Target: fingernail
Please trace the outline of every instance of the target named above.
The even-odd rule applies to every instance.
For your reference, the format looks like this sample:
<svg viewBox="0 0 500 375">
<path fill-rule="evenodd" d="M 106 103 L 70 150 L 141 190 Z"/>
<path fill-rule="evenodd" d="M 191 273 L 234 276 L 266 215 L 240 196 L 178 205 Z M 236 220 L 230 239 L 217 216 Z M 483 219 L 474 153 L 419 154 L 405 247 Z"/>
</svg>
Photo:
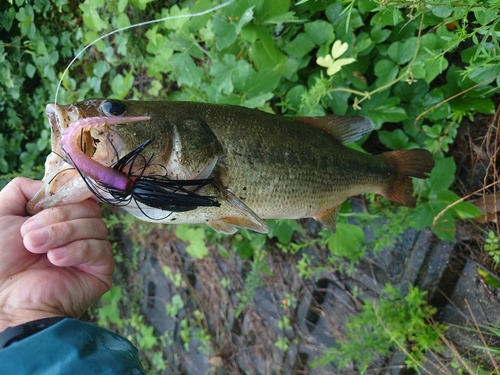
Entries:
<svg viewBox="0 0 500 375">
<path fill-rule="evenodd" d="M 49 231 L 46 229 L 41 229 L 39 230 L 31 231 L 26 235 L 28 236 L 27 241 L 29 241 L 30 242 L 32 246 L 41 246 L 43 245 L 49 240 L 50 236 Z"/>
<path fill-rule="evenodd" d="M 68 248 L 66 247 L 62 247 L 50 251 L 51 258 L 54 260 L 59 260 L 65 257 L 68 253 Z"/>
<path fill-rule="evenodd" d="M 21 226 L 21 236 L 23 236 L 23 237 L 28 233 L 35 230 L 43 228 L 43 226 L 41 222 L 36 218 L 32 218 L 28 220 Z"/>
</svg>

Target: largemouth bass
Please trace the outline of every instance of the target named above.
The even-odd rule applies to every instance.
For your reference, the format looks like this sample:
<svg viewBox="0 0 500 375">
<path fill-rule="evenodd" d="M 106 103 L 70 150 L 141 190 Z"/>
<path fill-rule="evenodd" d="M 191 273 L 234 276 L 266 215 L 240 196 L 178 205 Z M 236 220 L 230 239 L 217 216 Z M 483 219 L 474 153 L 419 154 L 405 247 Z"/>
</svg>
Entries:
<svg viewBox="0 0 500 375">
<path fill-rule="evenodd" d="M 343 145 L 356 140 L 373 129 L 373 124 L 367 117 L 358 116 L 286 117 L 237 106 L 165 101 L 124 101 L 101 99 L 92 99 L 65 106 L 50 103 L 46 110 L 52 129 L 52 151 L 45 164 L 44 186 L 28 204 L 27 211 L 32 214 L 47 208 L 92 198 L 119 205 L 142 220 L 169 223 L 206 223 L 219 232 L 234 233 L 239 226 L 263 233 L 267 232 L 266 218 L 316 218 L 334 232 L 339 207 L 350 196 L 371 192 L 379 194 L 397 203 L 410 207 L 416 207 L 411 177 L 426 178 L 434 165 L 432 154 L 422 149 L 387 152 L 377 156 L 362 153 Z M 122 185 L 107 176 L 107 172 L 126 177 Z"/>
</svg>

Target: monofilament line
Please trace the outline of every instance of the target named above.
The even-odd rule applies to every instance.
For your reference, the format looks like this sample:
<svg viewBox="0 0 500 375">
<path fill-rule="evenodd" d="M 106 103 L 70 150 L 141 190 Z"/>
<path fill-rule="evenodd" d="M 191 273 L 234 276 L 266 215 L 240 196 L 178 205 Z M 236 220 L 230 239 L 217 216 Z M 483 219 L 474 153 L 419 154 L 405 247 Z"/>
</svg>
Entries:
<svg viewBox="0 0 500 375">
<path fill-rule="evenodd" d="M 63 79 L 75 61 L 89 48 L 95 44 L 103 39 L 108 37 L 116 33 L 127 30 L 133 28 L 165 21 L 182 18 L 186 18 L 197 17 L 205 15 L 223 8 L 229 5 L 236 0 L 230 0 L 226 2 L 214 7 L 207 10 L 196 13 L 189 14 L 185 14 L 173 16 L 168 16 L 163 18 L 147 21 L 142 22 L 124 27 L 114 30 L 96 39 L 82 49 L 77 54 L 68 65 L 64 71 L 59 81 L 56 89 L 54 103 L 57 104 L 58 93 L 62 84 Z"/>
</svg>

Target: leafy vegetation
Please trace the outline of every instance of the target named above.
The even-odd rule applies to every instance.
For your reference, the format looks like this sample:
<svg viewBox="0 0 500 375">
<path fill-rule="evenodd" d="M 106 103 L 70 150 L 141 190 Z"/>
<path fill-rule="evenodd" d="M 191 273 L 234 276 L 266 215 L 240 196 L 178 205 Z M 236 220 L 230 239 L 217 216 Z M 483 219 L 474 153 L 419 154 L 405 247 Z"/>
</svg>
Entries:
<svg viewBox="0 0 500 375">
<path fill-rule="evenodd" d="M 366 211 L 352 213 L 350 201 L 343 205 L 335 235 L 323 230 L 314 239 L 302 239 L 303 228 L 294 220 L 269 221 L 270 233 L 266 236 L 242 230 L 230 240 L 231 250 L 243 259 L 253 261 L 244 292 L 239 295 L 238 312 L 243 311 L 259 285 L 272 274 L 264 260 L 273 243 L 284 252 L 296 254 L 313 245 L 330 249 L 330 257 L 322 264 L 303 253 L 296 265 L 301 277 L 316 279 L 331 268 L 350 271 L 368 249 L 375 252 L 393 244 L 409 226 L 419 230 L 428 227 L 442 240 L 454 241 L 456 220 L 470 219 L 482 214 L 475 206 L 460 200 L 462 192 L 455 183 L 456 160 L 451 152 L 463 121 L 494 113 L 494 98 L 498 98 L 500 82 L 499 57 L 500 4 L 494 0 L 480 2 L 469 0 L 454 4 L 448 1 L 362 0 L 344 1 L 236 0 L 220 10 L 195 17 L 176 18 L 123 31 L 100 39 L 77 58 L 64 77 L 62 72 L 80 50 L 104 34 L 140 22 L 171 16 L 183 16 L 206 11 L 217 3 L 210 0 L 183 1 L 171 6 L 148 0 L 86 0 L 78 4 L 67 0 L 10 0 L 0 5 L 0 118 L 0 187 L 15 175 L 42 177 L 44 159 L 50 148 L 50 130 L 44 118 L 44 104 L 54 100 L 59 78 L 63 78 L 57 102 L 68 103 L 91 97 L 182 100 L 235 104 L 287 115 L 359 114 L 369 116 L 376 125 L 376 135 L 351 146 L 373 152 L 424 147 L 433 153 L 437 164 L 429 179 L 414 184 L 419 200 L 416 210 L 407 211 L 368 195 Z M 371 321 L 386 342 L 375 341 L 363 358 L 355 356 L 360 344 L 353 341 L 326 354 L 322 361 L 335 361 L 332 352 L 359 362 L 361 368 L 367 368 L 375 353 L 386 353 L 397 344 L 414 343 L 415 352 L 408 353 L 409 365 L 417 369 L 422 353 L 436 345 L 437 336 L 423 323 L 434 311 L 424 304 L 423 295 L 414 288 L 405 297 L 390 289 L 378 305 L 366 305 L 360 316 L 350 321 L 351 334 L 366 340 L 364 327 Z M 157 338 L 135 306 L 124 322 L 119 303 L 126 291 L 117 286 L 104 298 L 98 314 L 100 324 L 121 328 L 144 351 L 169 342 L 169 337 Z M 196 259 L 206 256 L 211 243 L 225 257 L 229 251 L 221 245 L 221 236 L 206 228 L 184 225 L 174 229 L 178 238 L 189 243 L 187 252 Z M 182 319 L 181 327 L 187 348 L 194 333 L 207 342 L 207 334 L 199 319 Z M 498 265 L 498 233 L 489 232 L 484 248 Z M 365 241 L 363 229 L 386 217 L 394 224 L 377 228 L 374 242 Z M 177 296 L 169 306 L 168 314 L 174 318 L 185 303 Z M 149 359 L 156 371 L 165 371 L 164 359 L 157 353 Z M 276 345 L 285 351 L 290 343 L 282 336 Z M 109 225 L 123 226 L 122 220 L 110 216 Z M 135 262 L 117 253 L 117 262 Z M 171 270 L 164 271 L 173 282 L 179 281 Z M 395 300 L 405 309 L 389 310 Z M 290 323 L 284 320 L 280 328 L 285 331 Z"/>
<path fill-rule="evenodd" d="M 356 362 L 361 372 L 365 372 L 378 356 L 387 355 L 397 347 L 405 352 L 407 356 L 406 365 L 418 371 L 422 364 L 425 353 L 431 350 L 443 350 L 439 335 L 445 328 L 440 325 L 433 326 L 429 324 L 436 310 L 428 305 L 425 299 L 425 292 L 420 291 L 417 287 L 410 286 L 407 296 L 402 295 L 389 284 L 384 288 L 382 297 L 376 302 L 366 302 L 360 314 L 351 319 L 346 325 L 347 332 L 345 340 L 341 346 L 332 348 L 318 361 L 316 365 L 332 361 L 339 365 L 339 369 L 343 369 L 351 362 Z M 405 349 L 408 343 L 411 349 Z"/>
</svg>

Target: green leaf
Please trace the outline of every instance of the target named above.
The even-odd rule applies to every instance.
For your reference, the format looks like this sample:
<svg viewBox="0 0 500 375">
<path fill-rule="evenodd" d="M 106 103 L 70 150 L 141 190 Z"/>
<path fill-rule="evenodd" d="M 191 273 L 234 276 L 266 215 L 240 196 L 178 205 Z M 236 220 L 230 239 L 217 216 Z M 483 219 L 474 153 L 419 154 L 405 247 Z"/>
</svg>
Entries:
<svg viewBox="0 0 500 375">
<path fill-rule="evenodd" d="M 33 78 L 33 77 L 36 72 L 36 68 L 33 64 L 29 63 L 27 64 L 26 65 L 26 73 L 29 78 Z"/>
<path fill-rule="evenodd" d="M 273 93 L 269 92 L 270 93 L 265 93 L 248 99 L 243 102 L 242 105 L 249 108 L 256 108 L 264 106 L 265 102 L 266 102 L 274 97 Z"/>
<path fill-rule="evenodd" d="M 266 69 L 260 71 L 255 74 L 249 82 L 245 85 L 245 89 L 244 93 L 246 93 L 248 97 L 254 97 L 260 95 L 265 94 L 274 90 L 278 85 L 281 79 L 280 75 L 276 72 L 270 69 Z"/>
<path fill-rule="evenodd" d="M 93 68 L 93 72 L 96 77 L 101 78 L 108 72 L 110 71 L 111 67 L 107 61 L 103 60 L 97 62 L 96 63 Z"/>
<path fill-rule="evenodd" d="M 258 40 L 254 43 L 250 51 L 250 55 L 254 63 L 258 70 L 263 70 L 269 68 L 273 69 L 278 72 L 282 76 L 287 76 L 295 72 L 298 66 L 296 61 L 286 57 L 277 47 L 272 37 L 265 28 L 260 27 L 256 29 Z"/>
<path fill-rule="evenodd" d="M 361 34 L 357 36 L 356 41 L 354 47 L 354 56 L 358 56 L 358 57 L 367 55 L 373 48 L 374 46 L 373 40 L 371 38 L 367 33 L 361 33 Z"/>
<path fill-rule="evenodd" d="M 183 25 L 189 21 L 189 17 L 179 17 L 164 21 L 165 28 L 172 30 L 177 30 L 181 29 Z M 178 5 L 174 5 L 169 9 L 168 13 L 163 15 L 164 16 L 168 15 L 173 16 L 180 16 L 189 14 L 189 8 L 180 9 Z M 153 0 L 147 0 L 148 2 Z M 143 1 L 145 0 L 140 0 Z"/>
<path fill-rule="evenodd" d="M 486 283 L 492 287 L 495 288 L 500 288 L 500 280 L 496 277 L 491 274 L 487 271 L 479 268 L 477 268 L 477 272 L 481 277 L 484 281 Z"/>
<path fill-rule="evenodd" d="M 191 86 L 198 87 L 200 84 L 204 73 L 202 68 L 197 66 L 194 62 L 190 55 L 186 53 L 177 53 L 172 55 L 169 62 L 170 62 L 174 76 L 180 86 Z"/>
<path fill-rule="evenodd" d="M 128 94 L 131 89 L 133 85 L 134 79 L 133 72 L 129 71 L 125 77 L 121 74 L 117 74 L 113 79 L 111 83 L 111 87 L 113 94 L 110 96 L 117 99 L 123 99 Z"/>
<path fill-rule="evenodd" d="M 301 33 L 283 48 L 289 54 L 298 57 L 302 57 L 310 52 L 314 48 L 314 44 L 306 33 Z"/>
<path fill-rule="evenodd" d="M 440 74 L 446 69 L 448 68 L 448 63 L 447 59 L 443 56 L 438 56 L 438 57 L 427 60 L 423 63 L 423 68 L 425 72 L 425 78 L 426 82 L 430 83 Z"/>
<path fill-rule="evenodd" d="M 296 112 L 298 111 L 301 105 L 302 96 L 307 90 L 307 88 L 303 85 L 296 85 L 288 91 L 285 97 L 286 99 L 286 103 L 288 108 L 291 109 Z"/>
<path fill-rule="evenodd" d="M 494 114 L 495 110 L 495 106 L 491 98 L 466 98 L 466 103 L 471 110 L 475 110 L 481 113 L 486 114 L 490 114 L 490 115 Z"/>
<path fill-rule="evenodd" d="M 305 31 L 311 41 L 316 45 L 322 45 L 333 40 L 335 37 L 333 26 L 330 23 L 323 20 L 318 20 L 306 23 L 304 26 Z"/>
<path fill-rule="evenodd" d="M 360 227 L 350 224 L 338 222 L 336 229 L 336 233 L 330 236 L 328 246 L 331 252 L 335 255 L 348 258 L 354 261 L 358 260 L 362 252 L 360 250 L 362 241 L 364 237 L 364 233 Z"/>
<path fill-rule="evenodd" d="M 378 77 L 377 82 L 377 87 L 383 86 L 393 81 L 396 77 L 399 71 L 399 69 L 394 62 L 387 59 L 382 59 L 376 63 L 374 70 L 375 75 Z"/>
<path fill-rule="evenodd" d="M 180 239 L 184 241 L 189 242 L 189 244 L 186 248 L 187 253 L 193 257 L 198 259 L 202 258 L 209 253 L 204 241 L 205 239 L 205 234 L 204 229 L 200 227 L 194 228 L 187 225 L 178 225 L 176 229 L 176 236 Z"/>
<path fill-rule="evenodd" d="M 254 6 L 253 6 L 249 8 L 245 10 L 245 11 L 240 18 L 236 26 L 236 33 L 239 34 L 244 26 L 250 22 L 253 18 L 254 14 L 253 10 Z"/>
<path fill-rule="evenodd" d="M 476 7 L 473 11 L 477 21 L 482 25 L 486 25 L 493 21 L 493 20 L 499 16 L 498 11 L 498 7 L 493 7 L 489 8 L 483 7 Z"/>
<path fill-rule="evenodd" d="M 221 50 L 228 47 L 236 41 L 237 36 L 236 29 L 235 25 L 226 21 L 221 15 L 214 17 L 212 24 L 212 30 L 216 37 L 216 46 L 218 50 Z"/>
<path fill-rule="evenodd" d="M 82 11 L 83 19 L 85 24 L 92 30 L 98 32 L 108 27 L 108 24 L 102 20 L 96 7 L 103 6 L 103 4 L 96 4 L 96 5 L 85 2 L 85 3 L 78 5 Z"/>
<path fill-rule="evenodd" d="M 128 3 L 128 0 L 118 0 L 117 11 L 120 13 L 124 12 L 126 7 Z"/>
<path fill-rule="evenodd" d="M 84 39 L 86 44 L 91 44 L 95 45 L 96 49 L 101 52 L 104 52 L 105 48 L 105 45 L 102 39 L 97 42 L 95 42 L 99 37 L 96 31 L 88 31 L 84 33 Z"/>
<path fill-rule="evenodd" d="M 424 192 L 430 197 L 436 197 L 440 191 L 446 190 L 450 187 L 453 182 L 455 178 L 456 165 L 452 157 L 441 159 L 436 161 L 435 166 L 429 175 L 429 178 L 425 180 L 424 185 Z"/>
<path fill-rule="evenodd" d="M 376 44 L 380 44 L 386 40 L 391 34 L 391 31 L 387 29 L 384 29 L 378 26 L 374 26 L 370 31 L 370 34 L 373 40 Z"/>
<path fill-rule="evenodd" d="M 130 21 L 126 13 L 121 13 L 117 15 L 116 23 L 118 28 L 122 28 L 126 27 L 130 25 Z"/>
<path fill-rule="evenodd" d="M 446 18 L 448 17 L 452 14 L 452 10 L 453 11 L 451 7 L 447 5 L 439 5 L 435 6 L 432 6 L 430 7 L 432 14 L 440 18 Z"/>
<path fill-rule="evenodd" d="M 408 149 L 414 147 L 418 147 L 414 142 L 410 142 L 409 138 L 401 129 L 397 129 L 391 132 L 380 130 L 377 132 L 380 142 L 386 146 L 393 150 L 401 150 Z"/>
<path fill-rule="evenodd" d="M 441 88 L 437 88 L 428 92 L 420 102 L 420 106 L 423 108 L 428 109 L 435 105 L 440 104 L 427 114 L 427 118 L 434 120 L 438 120 L 443 119 L 447 117 L 451 114 L 451 107 L 449 102 L 445 102 L 445 94 Z"/>
<path fill-rule="evenodd" d="M 365 115 L 371 119 L 376 125 L 376 129 L 380 129 L 383 123 L 388 122 L 398 122 L 406 119 L 407 117 L 406 111 L 402 108 L 398 107 L 399 99 L 395 97 L 391 97 L 386 99 L 380 96 L 376 96 L 378 97 L 374 97 L 362 106 L 361 114 Z"/>
<path fill-rule="evenodd" d="M 251 242 L 245 239 L 243 240 L 233 242 L 233 251 L 237 254 L 242 258 L 244 259 L 248 259 L 252 257 L 254 252 Z"/>
<path fill-rule="evenodd" d="M 295 231 L 304 232 L 303 227 L 295 220 L 280 220 L 267 220 L 269 231 L 267 235 L 270 239 L 276 237 L 280 243 L 285 244 L 289 244 Z"/>
<path fill-rule="evenodd" d="M 435 226 L 430 227 L 433 231 L 440 239 L 452 242 L 455 238 L 455 224 L 453 216 L 449 209 L 436 220 Z M 433 199 L 428 202 L 435 217 L 443 211 L 451 202 L 447 199 L 442 200 L 440 199 Z"/>
<path fill-rule="evenodd" d="M 414 56 L 417 49 L 418 40 L 415 36 L 403 42 L 396 41 L 389 46 L 388 53 L 389 57 L 397 64 L 401 65 L 405 64 L 411 60 Z"/>
<path fill-rule="evenodd" d="M 481 216 L 483 215 L 483 212 L 476 207 L 475 205 L 465 202 L 461 202 L 456 205 L 452 207 L 452 213 L 457 217 L 462 220 L 480 217 Z"/>
<path fill-rule="evenodd" d="M 393 8 L 393 10 L 382 10 L 376 13 L 375 14 L 370 21 L 370 25 L 376 27 L 382 28 L 386 26 L 394 26 L 403 21 L 402 13 L 399 9 Z"/>
<path fill-rule="evenodd" d="M 287 13 L 290 7 L 290 0 L 275 0 L 273 1 L 264 1 L 260 3 L 255 12 L 255 18 L 258 23 L 263 23 L 271 19 Z"/>
</svg>

